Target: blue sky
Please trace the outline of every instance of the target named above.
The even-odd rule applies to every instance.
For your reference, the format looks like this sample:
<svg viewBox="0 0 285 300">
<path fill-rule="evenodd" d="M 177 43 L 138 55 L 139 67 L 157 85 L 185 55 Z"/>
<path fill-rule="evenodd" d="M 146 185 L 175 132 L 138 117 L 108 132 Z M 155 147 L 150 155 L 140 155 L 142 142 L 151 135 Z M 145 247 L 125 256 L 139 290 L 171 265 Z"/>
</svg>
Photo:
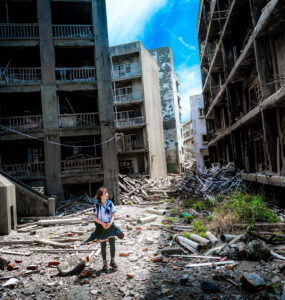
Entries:
<svg viewBox="0 0 285 300">
<path fill-rule="evenodd" d="M 187 121 L 190 117 L 190 113 L 189 96 L 201 93 L 201 81 L 199 63 L 199 55 L 196 29 L 199 4 L 200 0 L 106 0 L 108 20 L 109 40 L 111 46 L 134 41 L 140 40 L 147 49 L 160 48 L 158 47 L 170 46 L 173 52 L 174 58 L 175 70 L 178 76 L 180 84 L 180 95 L 182 99 L 182 121 Z"/>
</svg>

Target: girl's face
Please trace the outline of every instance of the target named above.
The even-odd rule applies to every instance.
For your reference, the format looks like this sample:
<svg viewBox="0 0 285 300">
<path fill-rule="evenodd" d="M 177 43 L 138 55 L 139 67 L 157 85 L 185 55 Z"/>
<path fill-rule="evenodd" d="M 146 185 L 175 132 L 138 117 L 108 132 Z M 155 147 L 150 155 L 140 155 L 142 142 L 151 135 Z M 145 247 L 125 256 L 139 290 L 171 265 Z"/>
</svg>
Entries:
<svg viewBox="0 0 285 300">
<path fill-rule="evenodd" d="M 104 198 L 108 199 L 109 195 L 107 190 L 105 190 L 103 194 L 104 196 Z"/>
</svg>

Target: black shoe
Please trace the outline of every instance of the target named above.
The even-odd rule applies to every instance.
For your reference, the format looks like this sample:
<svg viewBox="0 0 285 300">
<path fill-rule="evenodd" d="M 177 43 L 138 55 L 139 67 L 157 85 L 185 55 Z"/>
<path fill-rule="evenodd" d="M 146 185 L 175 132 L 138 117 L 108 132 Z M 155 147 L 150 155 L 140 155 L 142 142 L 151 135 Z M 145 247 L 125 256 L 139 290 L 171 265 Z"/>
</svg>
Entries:
<svg viewBox="0 0 285 300">
<path fill-rule="evenodd" d="M 105 260 L 103 263 L 103 271 L 107 271 L 108 269 L 107 261 Z"/>
<path fill-rule="evenodd" d="M 110 266 L 114 268 L 117 268 L 117 264 L 115 263 L 114 259 L 111 259 Z"/>
</svg>

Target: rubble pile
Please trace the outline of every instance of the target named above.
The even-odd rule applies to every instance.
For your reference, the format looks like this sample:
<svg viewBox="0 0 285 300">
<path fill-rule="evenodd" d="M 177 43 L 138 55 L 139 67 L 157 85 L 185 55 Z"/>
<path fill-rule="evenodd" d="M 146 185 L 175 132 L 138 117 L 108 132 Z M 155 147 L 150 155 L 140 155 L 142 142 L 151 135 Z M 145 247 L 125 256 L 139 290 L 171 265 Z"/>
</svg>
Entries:
<svg viewBox="0 0 285 300">
<path fill-rule="evenodd" d="M 281 299 L 285 270 L 283 254 L 285 250 L 284 245 L 277 245 L 283 235 L 279 235 L 279 239 L 274 239 L 277 231 L 284 231 L 285 223 L 260 225 L 258 232 L 248 231 L 239 231 L 237 235 L 224 234 L 219 237 L 213 232 L 206 232 L 206 238 L 196 234 L 189 234 L 189 238 L 184 237 L 181 230 L 176 231 L 176 227 L 188 232 L 193 230 L 192 225 L 176 224 L 171 230 L 164 224 L 171 212 L 171 202 L 167 201 L 161 205 L 150 208 L 139 206 L 117 206 L 115 222 L 125 233 L 125 239 L 116 241 L 116 261 L 118 269 L 109 268 L 107 272 L 102 270 L 102 262 L 99 243 L 81 244 L 94 229 L 94 225 L 90 220 L 90 211 L 86 210 L 68 217 L 41 218 L 32 223 L 21 225 L 8 236 L 0 237 L 0 299 L 138 299 L 214 299 Z M 109 262 L 109 252 L 107 257 Z"/>
<path fill-rule="evenodd" d="M 232 163 L 227 164 L 229 165 L 224 166 L 219 169 L 213 168 L 203 172 L 192 172 L 188 174 L 183 178 L 178 190 L 180 192 L 180 196 L 183 200 L 191 198 L 207 199 L 215 199 L 219 195 L 229 195 L 236 191 L 246 191 L 247 189 L 243 181 L 239 177 L 239 173 L 235 174 L 235 169 Z"/>
<path fill-rule="evenodd" d="M 132 203 L 137 204 L 143 204 L 144 201 L 154 201 L 158 202 L 162 200 L 168 199 L 174 196 L 178 193 L 177 187 L 180 183 L 182 179 L 180 175 L 169 176 L 166 178 L 162 178 L 148 179 L 144 177 L 131 178 L 127 176 L 123 175 L 119 175 L 120 196 L 122 204 L 128 204 Z"/>
</svg>

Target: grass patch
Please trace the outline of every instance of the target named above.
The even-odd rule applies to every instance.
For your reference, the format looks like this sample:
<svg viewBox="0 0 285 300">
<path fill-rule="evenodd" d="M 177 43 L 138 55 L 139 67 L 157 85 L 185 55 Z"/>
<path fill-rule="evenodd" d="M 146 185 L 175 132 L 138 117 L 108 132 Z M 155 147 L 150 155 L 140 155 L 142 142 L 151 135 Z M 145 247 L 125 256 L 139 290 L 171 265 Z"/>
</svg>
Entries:
<svg viewBox="0 0 285 300">
<path fill-rule="evenodd" d="M 192 221 L 194 217 L 192 216 L 194 215 L 187 215 L 183 216 L 183 222 L 190 224 Z"/>
<path fill-rule="evenodd" d="M 188 200 L 183 203 L 182 207 L 184 208 L 188 208 L 192 207 L 193 204 L 195 200 L 191 198 L 188 199 Z"/>
<path fill-rule="evenodd" d="M 194 222 L 192 223 L 193 227 L 192 228 L 194 232 L 198 233 L 205 232 L 206 230 L 206 229 L 202 220 L 198 218 L 192 221 Z"/>
<path fill-rule="evenodd" d="M 173 196 L 170 200 L 170 203 L 174 203 L 175 202 L 175 198 Z"/>
<path fill-rule="evenodd" d="M 183 235 L 184 237 L 189 239 L 190 237 L 190 233 L 184 232 L 183 231 Z"/>
</svg>

